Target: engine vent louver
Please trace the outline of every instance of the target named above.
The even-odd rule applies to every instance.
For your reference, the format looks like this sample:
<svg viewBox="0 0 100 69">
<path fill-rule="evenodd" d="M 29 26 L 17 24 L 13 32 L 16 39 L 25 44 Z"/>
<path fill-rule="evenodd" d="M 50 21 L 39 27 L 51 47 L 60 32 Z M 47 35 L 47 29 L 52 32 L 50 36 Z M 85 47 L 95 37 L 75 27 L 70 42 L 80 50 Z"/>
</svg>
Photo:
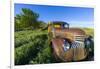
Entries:
<svg viewBox="0 0 100 69">
<path fill-rule="evenodd" d="M 84 35 L 75 35 L 74 37 L 75 41 L 79 41 L 83 42 L 84 40 Z"/>
</svg>

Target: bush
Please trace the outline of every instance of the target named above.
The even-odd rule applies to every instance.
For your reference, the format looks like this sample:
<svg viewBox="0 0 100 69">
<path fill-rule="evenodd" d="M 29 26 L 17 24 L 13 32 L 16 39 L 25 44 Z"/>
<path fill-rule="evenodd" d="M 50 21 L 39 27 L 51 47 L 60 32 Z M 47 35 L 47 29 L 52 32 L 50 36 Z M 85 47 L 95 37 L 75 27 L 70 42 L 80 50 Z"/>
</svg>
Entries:
<svg viewBox="0 0 100 69">
<path fill-rule="evenodd" d="M 37 57 L 39 52 L 40 52 L 47 46 L 45 46 L 47 39 L 47 35 L 44 33 L 40 34 L 39 36 L 39 34 L 33 38 L 34 37 L 29 37 L 31 38 L 29 42 L 24 44 L 23 43 L 24 40 L 20 42 L 22 42 L 22 45 L 16 48 L 15 49 L 15 65 L 19 65 L 28 64 L 30 61 L 32 62 L 30 63 L 38 63 L 36 61 L 31 61 L 32 60 L 32 59 Z"/>
</svg>

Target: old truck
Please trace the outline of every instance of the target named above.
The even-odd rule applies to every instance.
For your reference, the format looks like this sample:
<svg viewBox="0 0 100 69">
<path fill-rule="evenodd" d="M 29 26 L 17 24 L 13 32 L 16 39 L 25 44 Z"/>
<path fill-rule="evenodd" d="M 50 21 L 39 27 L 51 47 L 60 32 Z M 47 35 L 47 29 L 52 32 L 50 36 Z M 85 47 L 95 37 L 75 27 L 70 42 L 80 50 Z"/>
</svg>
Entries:
<svg viewBox="0 0 100 69">
<path fill-rule="evenodd" d="M 90 46 L 91 46 L 92 40 L 92 38 L 88 37 L 84 31 L 82 29 L 78 28 L 70 28 L 68 23 L 59 21 L 52 21 L 54 22 L 49 22 L 48 25 L 48 36 L 50 44 L 52 48 L 52 51 L 56 59 L 62 61 L 66 61 L 64 62 L 68 61 L 67 62 L 71 61 L 75 61 L 84 60 L 88 56 L 90 51 L 92 50 Z"/>
</svg>

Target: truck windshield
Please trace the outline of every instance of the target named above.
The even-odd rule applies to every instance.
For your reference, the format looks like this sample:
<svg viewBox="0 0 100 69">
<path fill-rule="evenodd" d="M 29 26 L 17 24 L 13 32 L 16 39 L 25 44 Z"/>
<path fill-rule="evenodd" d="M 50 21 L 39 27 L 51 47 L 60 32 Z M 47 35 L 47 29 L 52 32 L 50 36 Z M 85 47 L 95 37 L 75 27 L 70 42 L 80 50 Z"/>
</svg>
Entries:
<svg viewBox="0 0 100 69">
<path fill-rule="evenodd" d="M 65 24 L 64 23 L 63 28 L 68 28 L 68 26 L 69 25 Z"/>
</svg>

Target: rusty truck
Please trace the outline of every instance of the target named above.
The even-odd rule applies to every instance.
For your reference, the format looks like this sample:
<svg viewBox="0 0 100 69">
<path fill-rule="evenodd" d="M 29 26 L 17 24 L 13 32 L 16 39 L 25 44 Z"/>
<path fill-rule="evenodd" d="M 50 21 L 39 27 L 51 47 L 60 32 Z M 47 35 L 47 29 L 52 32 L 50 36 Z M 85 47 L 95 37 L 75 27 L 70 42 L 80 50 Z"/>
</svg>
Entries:
<svg viewBox="0 0 100 69">
<path fill-rule="evenodd" d="M 48 36 L 50 44 L 52 48 L 52 51 L 54 55 L 57 60 L 66 61 L 64 62 L 68 61 L 66 62 L 72 61 L 76 61 L 85 60 L 83 59 L 87 58 L 88 54 L 89 54 L 89 50 L 90 49 L 92 48 L 90 47 L 89 47 L 91 44 L 91 39 L 92 41 L 91 37 L 90 40 L 86 40 L 88 39 L 89 39 L 89 38 L 84 31 L 85 30 L 83 30 L 79 28 L 77 28 L 69 27 L 69 24 L 65 22 L 59 21 L 52 21 L 54 22 L 49 22 L 48 25 Z M 85 46 L 88 46 L 89 48 L 89 49 L 87 47 Z"/>
</svg>

